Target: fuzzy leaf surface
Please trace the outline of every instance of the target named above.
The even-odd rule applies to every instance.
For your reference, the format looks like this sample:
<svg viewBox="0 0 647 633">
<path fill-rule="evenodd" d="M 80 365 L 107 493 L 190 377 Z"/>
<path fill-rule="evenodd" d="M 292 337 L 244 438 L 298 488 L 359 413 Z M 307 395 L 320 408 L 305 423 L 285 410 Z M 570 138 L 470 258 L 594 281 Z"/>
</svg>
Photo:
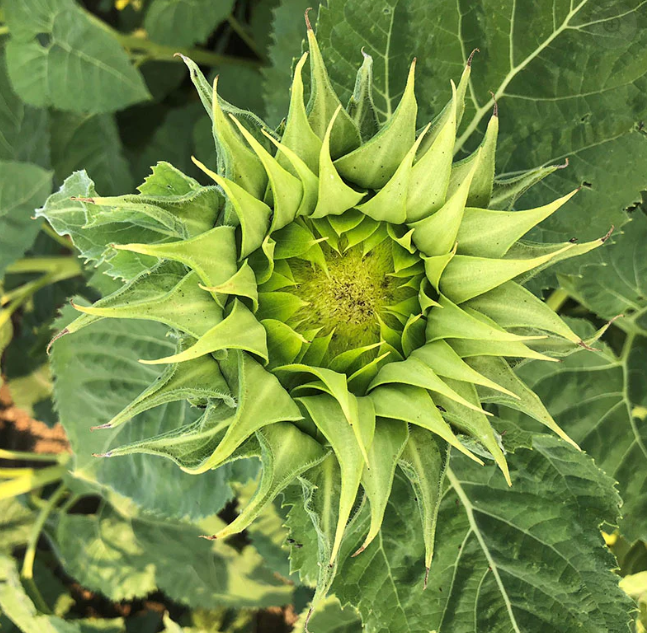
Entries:
<svg viewBox="0 0 647 633">
<path fill-rule="evenodd" d="M 110 115 L 81 115 L 68 112 L 54 111 L 51 115 L 50 131 L 51 138 L 52 163 L 56 179 L 61 184 L 73 172 L 79 169 L 86 169 L 101 193 L 106 196 L 117 195 L 132 191 L 134 184 L 130 173 L 130 169 L 125 159 L 118 129 L 114 117 Z"/>
<path fill-rule="evenodd" d="M 137 441 L 194 421 L 201 412 L 183 401 L 166 404 L 140 414 L 129 423 L 112 430 L 91 431 L 90 427 L 105 424 L 157 378 L 164 367 L 140 364 L 138 359 L 170 355 L 175 349 L 171 339 L 165 338 L 166 328 L 154 323 L 113 319 L 100 321 L 75 334 L 64 337 L 55 343 L 52 354 L 53 369 L 56 377 L 55 398 L 60 417 L 74 452 L 71 474 L 105 490 L 130 499 L 135 505 L 155 515 L 193 519 L 210 515 L 222 508 L 232 495 L 227 483 L 233 467 L 224 467 L 197 477 L 181 472 L 171 461 L 140 455 L 101 459 L 93 457 L 93 453 L 105 453 L 113 446 Z"/>
<path fill-rule="evenodd" d="M 49 167 L 50 150 L 49 145 L 49 116 L 46 110 L 32 107 L 24 104 L 16 94 L 11 85 L 6 66 L 6 41 L 0 45 L 0 93 L 3 97 L 0 103 L 0 160 L 15 160 L 35 163 L 45 168 Z"/>
<path fill-rule="evenodd" d="M 582 304 L 601 318 L 609 320 L 621 314 L 624 316 L 616 323 L 622 329 L 634 334 L 647 335 L 647 217 L 639 208 L 634 214 L 631 221 L 625 225 L 613 243 L 599 253 L 599 260 L 581 270 L 581 276 L 564 277 L 560 279 L 562 286 Z"/>
<path fill-rule="evenodd" d="M 370 522 L 365 506 L 354 519 L 342 548 L 338 574 L 331 589 L 343 603 L 350 602 L 359 609 L 368 633 L 471 633 L 475 631 L 541 633 L 548 630 L 560 633 L 586 631 L 628 633 L 631 603 L 618 587 L 618 578 L 610 570 L 615 564 L 596 527 L 603 521 L 616 522 L 620 500 L 611 478 L 598 469 L 591 458 L 550 437 L 536 435 L 533 439 L 533 451 L 519 450 L 509 457 L 513 485 L 510 489 L 494 466 L 481 467 L 461 456 L 453 456 L 447 485 L 439 513 L 435 553 L 427 590 L 423 592 L 424 548 L 414 495 L 402 476 L 397 475 L 380 536 L 357 558 L 348 557 L 362 542 Z M 287 524 L 298 528 L 303 512 L 292 508 Z M 299 539 L 300 535 L 293 531 L 292 538 Z"/>
<path fill-rule="evenodd" d="M 623 500 L 621 528 L 622 534 L 631 541 L 638 538 L 647 539 L 647 369 L 645 362 L 647 351 L 647 338 L 640 336 L 630 336 L 621 354 L 617 356 L 607 347 L 601 352 L 583 351 L 565 358 L 561 363 L 530 362 L 517 369 L 519 377 L 537 393 L 557 423 L 589 454 L 593 457 L 600 468 L 619 483 L 619 490 Z M 524 416 L 506 409 L 504 418 L 517 421 Z M 526 417 L 522 425 L 529 424 Z"/>
</svg>

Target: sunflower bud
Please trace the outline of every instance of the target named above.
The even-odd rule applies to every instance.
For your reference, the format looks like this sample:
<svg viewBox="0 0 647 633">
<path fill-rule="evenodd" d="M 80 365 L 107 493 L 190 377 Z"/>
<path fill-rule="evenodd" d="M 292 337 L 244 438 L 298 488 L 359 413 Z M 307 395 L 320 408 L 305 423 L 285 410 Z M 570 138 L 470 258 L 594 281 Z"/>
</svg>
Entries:
<svg viewBox="0 0 647 633">
<path fill-rule="evenodd" d="M 308 29 L 309 52 L 296 64 L 289 110 L 281 137 L 223 101 L 189 59 L 190 74 L 211 117 L 220 164 L 215 172 L 194 161 L 212 180 L 210 204 L 186 213 L 186 195 L 170 201 L 160 194 L 87 199 L 89 224 L 105 221 L 105 210 L 158 226 L 159 242 L 111 245 L 118 251 L 143 255 L 158 262 L 112 295 L 78 311 L 85 313 L 67 328 L 71 333 L 101 318 L 149 319 L 166 324 L 178 334 L 179 347 L 175 355 L 141 362 L 167 365 L 162 377 L 104 427 L 111 428 L 129 422 L 137 413 L 172 400 L 187 399 L 206 410 L 198 422 L 109 452 L 111 456 L 144 453 L 169 457 L 188 473 L 198 474 L 242 457 L 259 456 L 263 469 L 258 491 L 242 514 L 214 538 L 224 537 L 242 530 L 287 486 L 298 478 L 314 480 L 322 491 L 330 478 L 339 478 L 339 494 L 328 503 L 314 503 L 312 512 L 330 512 L 318 520 L 329 527 L 328 562 L 333 571 L 354 505 L 363 490 L 370 506 L 370 527 L 358 556 L 379 533 L 396 469 L 400 467 L 413 486 L 420 508 L 428 574 L 433 555 L 435 524 L 449 449 L 454 448 L 479 463 L 484 455 L 495 462 L 511 485 L 504 449 L 484 402 L 522 410 L 571 443 L 532 391 L 511 371 L 510 360 L 524 358 L 555 360 L 535 346 L 557 336 L 576 346 L 580 338 L 549 308 L 521 284 L 551 263 L 595 249 L 603 240 L 582 244 L 535 245 L 522 241 L 525 234 L 564 205 L 576 191 L 540 208 L 513 212 L 500 208 L 553 169 L 548 167 L 528 180 L 494 186 L 498 115 L 495 110 L 480 146 L 464 160 L 452 164 L 457 127 L 462 116 L 470 63 L 439 118 L 416 134 L 415 60 L 400 103 L 392 116 L 367 138 L 361 136 L 372 129 L 370 57 L 360 69 L 356 93 L 346 111 L 333 89 L 312 29 Z M 311 70 L 311 95 L 306 107 L 302 74 L 307 62 Z M 330 571 L 325 571 L 321 587 L 330 586 Z"/>
</svg>

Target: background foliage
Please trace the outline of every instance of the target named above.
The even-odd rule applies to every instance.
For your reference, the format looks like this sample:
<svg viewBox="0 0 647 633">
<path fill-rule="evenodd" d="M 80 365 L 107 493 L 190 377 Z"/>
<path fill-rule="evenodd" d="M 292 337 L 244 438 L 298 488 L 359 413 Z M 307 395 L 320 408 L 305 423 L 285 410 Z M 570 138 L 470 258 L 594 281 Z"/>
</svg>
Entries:
<svg viewBox="0 0 647 633">
<path fill-rule="evenodd" d="M 331 598 L 311 620 L 313 632 L 360 631 L 398 633 L 443 632 L 643 631 L 647 618 L 647 226 L 642 195 L 647 186 L 647 145 L 643 120 L 647 113 L 647 4 L 641 0 L 560 0 L 523 4 L 510 0 L 330 0 L 321 4 L 307 0 L 0 0 L 0 345 L 3 373 L 16 404 L 48 424 L 61 420 L 72 451 L 48 458 L 0 452 L 16 470 L 0 469 L 0 622 L 6 631 L 117 631 L 217 632 L 291 630 L 281 606 L 302 612 L 311 594 L 317 566 L 304 544 L 314 538 L 300 489 L 293 489 L 240 540 L 212 543 L 196 538 L 235 516 L 236 499 L 244 499 L 257 468 L 253 461 L 194 478 L 162 460 L 139 456 L 99 461 L 91 457 L 115 437 L 89 433 L 147 386 L 157 369 L 136 363 L 136 358 L 157 356 L 168 346 L 162 327 L 102 322 L 58 344 L 50 360 L 44 350 L 50 338 L 71 316 L 61 308 L 69 298 L 91 300 L 110 290 L 109 282 L 33 215 L 76 169 L 85 169 L 102 196 L 131 192 L 161 159 L 200 179 L 189 157 L 216 164 L 209 124 L 175 51 L 191 56 L 211 78 L 219 73 L 223 97 L 278 126 L 287 109 L 292 62 L 302 49 L 304 10 L 313 5 L 318 18 L 317 34 L 335 86 L 344 102 L 351 94 L 362 48 L 374 58 L 375 105 L 385 121 L 400 99 L 411 57 L 418 58 L 417 87 L 421 124 L 440 111 L 471 50 L 477 47 L 458 157 L 478 144 L 495 100 L 502 122 L 497 167 L 502 181 L 536 167 L 569 162 L 516 203 L 520 209 L 536 206 L 582 185 L 583 191 L 532 235 L 538 241 L 590 240 L 616 229 L 606 246 L 540 277 L 532 288 L 585 333 L 618 316 L 596 351 L 581 351 L 557 363 L 526 362 L 518 373 L 541 396 L 554 418 L 586 451 L 578 453 L 557 440 L 527 431 L 533 423 L 508 410 L 499 412 L 499 431 L 505 431 L 514 486 L 509 491 L 493 467 L 479 468 L 454 455 L 441 511 L 435 558 L 428 590 L 422 591 L 424 549 L 411 492 L 397 481 L 385 521 L 390 536 L 356 559 L 348 558 L 363 537 L 368 513 L 361 506 L 352 523 Z M 118 431 L 134 440 L 180 424 L 195 413 L 177 402 L 148 412 Z M 70 221 L 75 211 L 63 192 L 46 203 Z M 10 438 L 5 427 L 0 438 L 8 449 Z"/>
</svg>

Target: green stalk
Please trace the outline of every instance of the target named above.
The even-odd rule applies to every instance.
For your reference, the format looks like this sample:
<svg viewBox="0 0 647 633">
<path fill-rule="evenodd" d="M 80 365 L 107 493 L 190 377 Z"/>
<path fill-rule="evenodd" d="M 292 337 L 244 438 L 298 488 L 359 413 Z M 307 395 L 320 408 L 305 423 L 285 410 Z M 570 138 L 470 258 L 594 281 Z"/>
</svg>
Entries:
<svg viewBox="0 0 647 633">
<path fill-rule="evenodd" d="M 42 469 L 32 470 L 32 472 L 22 476 L 0 483 L 0 500 L 15 497 L 54 482 L 60 480 L 67 470 L 64 466 L 58 465 L 49 467 Z"/>
<path fill-rule="evenodd" d="M 217 66 L 225 64 L 257 68 L 260 64 L 253 60 L 218 54 L 195 48 L 179 48 L 162 45 L 153 42 L 146 37 L 145 31 L 141 30 L 136 34 L 125 34 L 116 30 L 85 8 L 81 7 L 88 19 L 118 40 L 131 56 L 136 52 L 140 52 L 147 61 L 158 61 L 177 62 L 182 60 L 174 56 L 176 52 L 189 57 L 198 64 L 209 66 Z"/>
<path fill-rule="evenodd" d="M 68 257 L 60 257 L 58 258 L 34 258 L 35 263 L 31 264 L 30 260 L 19 260 L 6 269 L 8 273 L 49 271 L 37 279 L 27 283 L 14 290 L 7 293 L 0 297 L 0 305 L 10 304 L 0 312 L 0 327 L 4 326 L 15 311 L 23 305 L 39 290 L 49 285 L 81 274 L 81 266 L 76 258 Z"/>
<path fill-rule="evenodd" d="M 228 17 L 228 22 L 233 31 L 242 39 L 252 52 L 265 62 L 266 61 L 265 56 L 261 50 L 260 51 L 253 39 L 246 30 L 244 26 L 239 22 L 233 14 Z"/>
<path fill-rule="evenodd" d="M 63 236 L 58 234 L 49 224 L 50 223 L 45 222 L 41 227 L 44 233 L 49 237 L 61 245 L 70 250 L 74 252 L 74 247 L 70 240 L 67 239 Z"/>
<path fill-rule="evenodd" d="M 546 304 L 557 313 L 569 298 L 568 293 L 564 290 L 560 288 L 553 291 L 546 301 Z"/>
<path fill-rule="evenodd" d="M 67 460 L 67 454 L 63 453 L 57 454 L 43 454 L 21 451 L 15 451 L 4 449 L 0 449 L 0 459 L 13 460 L 17 460 L 47 462 L 62 462 Z"/>
<path fill-rule="evenodd" d="M 149 61 L 181 62 L 181 58 L 174 56 L 179 53 L 190 58 L 198 64 L 209 66 L 232 65 L 253 68 L 258 68 L 261 64 L 254 60 L 220 54 L 196 48 L 178 48 L 158 44 L 144 37 L 132 34 L 128 35 L 114 31 L 113 34 L 126 50 L 131 54 L 140 53 Z"/>
<path fill-rule="evenodd" d="M 60 485 L 48 500 L 46 504 L 40 511 L 31 531 L 22 565 L 21 575 L 23 579 L 30 588 L 35 603 L 38 609 L 44 613 L 52 613 L 39 591 L 33 579 L 33 568 L 38 541 L 46 520 L 67 490 L 64 484 Z"/>
<path fill-rule="evenodd" d="M 62 256 L 55 256 L 51 257 L 40 257 L 20 259 L 9 265 L 6 269 L 6 273 L 21 273 L 44 272 L 60 275 L 81 274 L 82 270 L 80 263 L 76 257 Z"/>
</svg>

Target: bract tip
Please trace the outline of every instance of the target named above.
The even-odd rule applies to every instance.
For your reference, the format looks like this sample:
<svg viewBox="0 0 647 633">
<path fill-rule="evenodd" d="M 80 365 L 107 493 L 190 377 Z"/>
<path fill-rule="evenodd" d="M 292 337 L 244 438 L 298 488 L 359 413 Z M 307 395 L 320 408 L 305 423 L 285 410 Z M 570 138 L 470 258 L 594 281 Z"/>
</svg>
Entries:
<svg viewBox="0 0 647 633">
<path fill-rule="evenodd" d="M 494 103 L 493 110 L 493 115 L 494 117 L 498 117 L 498 104 L 497 102 L 495 93 L 491 91 L 489 91 L 491 95 L 492 99 Z"/>
<path fill-rule="evenodd" d="M 46 351 L 46 352 L 49 357 L 51 348 L 54 342 L 65 335 L 69 333 L 69 329 L 65 328 L 64 329 L 57 333 L 50 341 L 47 346 Z"/>
<path fill-rule="evenodd" d="M 111 423 L 108 423 L 100 425 L 90 427 L 90 431 L 100 430 L 113 428 Z"/>
<path fill-rule="evenodd" d="M 466 66 L 471 67 L 474 55 L 478 52 L 480 53 L 480 49 L 478 48 L 474 48 L 476 49 L 473 49 L 468 58 Z"/>
<path fill-rule="evenodd" d="M 612 225 L 609 231 L 601 238 L 600 239 L 602 243 L 605 243 L 611 236 L 615 229 L 614 225 Z"/>
</svg>

